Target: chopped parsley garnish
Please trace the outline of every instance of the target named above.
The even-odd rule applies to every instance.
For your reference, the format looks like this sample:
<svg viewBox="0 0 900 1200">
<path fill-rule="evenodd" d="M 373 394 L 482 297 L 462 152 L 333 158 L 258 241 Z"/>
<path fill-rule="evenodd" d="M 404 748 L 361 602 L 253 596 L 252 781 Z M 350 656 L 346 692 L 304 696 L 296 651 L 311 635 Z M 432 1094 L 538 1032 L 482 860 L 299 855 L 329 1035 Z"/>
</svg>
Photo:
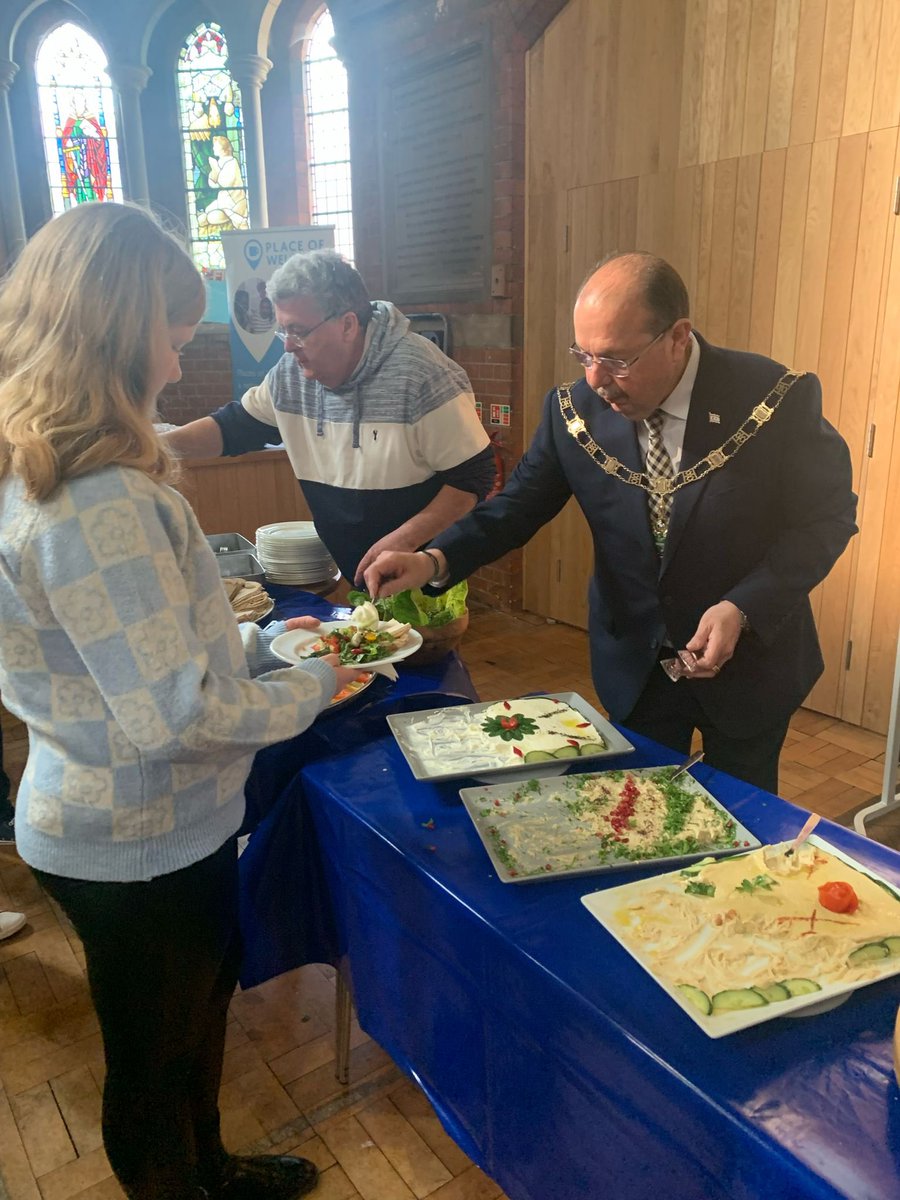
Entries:
<svg viewBox="0 0 900 1200">
<path fill-rule="evenodd" d="M 761 874 L 751 879 L 744 878 L 741 883 L 737 885 L 735 890 L 745 893 L 752 894 L 756 889 L 770 890 L 774 886 L 778 886 L 778 882 L 771 877 L 765 874 Z"/>
<path fill-rule="evenodd" d="M 716 888 L 714 884 L 696 880 L 689 881 L 685 888 L 685 894 L 709 897 L 715 896 Z"/>
</svg>

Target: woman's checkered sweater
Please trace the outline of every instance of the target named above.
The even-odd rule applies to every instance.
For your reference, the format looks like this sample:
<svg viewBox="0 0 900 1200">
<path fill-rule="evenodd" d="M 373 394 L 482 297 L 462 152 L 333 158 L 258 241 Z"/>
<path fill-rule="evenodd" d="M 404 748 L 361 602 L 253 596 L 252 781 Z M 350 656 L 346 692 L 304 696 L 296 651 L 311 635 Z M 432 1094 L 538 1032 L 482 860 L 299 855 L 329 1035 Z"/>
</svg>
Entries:
<svg viewBox="0 0 900 1200">
<path fill-rule="evenodd" d="M 50 873 L 90 880 L 132 881 L 151 878 L 191 865 L 218 849 L 239 827 L 243 813 L 243 788 L 255 750 L 298 734 L 311 723 L 334 692 L 334 673 L 325 662 L 275 670 L 260 681 L 248 676 L 279 664 L 266 650 L 272 631 L 249 627 L 246 650 L 221 582 L 217 563 L 187 502 L 176 492 L 133 469 L 110 467 L 62 484 L 48 501 L 26 501 L 20 480 L 13 475 L 0 482 L 0 692 L 5 706 L 28 724 L 31 750 L 17 799 L 16 832 L 18 852 L 29 864 Z"/>
</svg>

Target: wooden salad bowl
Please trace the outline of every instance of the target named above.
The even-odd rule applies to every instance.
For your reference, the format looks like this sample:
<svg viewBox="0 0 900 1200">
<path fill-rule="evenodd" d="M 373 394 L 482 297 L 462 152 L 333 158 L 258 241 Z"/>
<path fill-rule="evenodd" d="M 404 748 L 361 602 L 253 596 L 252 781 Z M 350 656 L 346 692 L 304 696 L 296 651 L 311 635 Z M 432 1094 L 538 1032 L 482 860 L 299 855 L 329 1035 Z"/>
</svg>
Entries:
<svg viewBox="0 0 900 1200">
<path fill-rule="evenodd" d="M 442 626 L 436 627 L 414 627 L 424 640 L 420 649 L 405 661 L 410 664 L 426 665 L 440 661 L 446 654 L 458 648 L 469 623 L 469 614 L 467 609 L 461 616 Z"/>
</svg>

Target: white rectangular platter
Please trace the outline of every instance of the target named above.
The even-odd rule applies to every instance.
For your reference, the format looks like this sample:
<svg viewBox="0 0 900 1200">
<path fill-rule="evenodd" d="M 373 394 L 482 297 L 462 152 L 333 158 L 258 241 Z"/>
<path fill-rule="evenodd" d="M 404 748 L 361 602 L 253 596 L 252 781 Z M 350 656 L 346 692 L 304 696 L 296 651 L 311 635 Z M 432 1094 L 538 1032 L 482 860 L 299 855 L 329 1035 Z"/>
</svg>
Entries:
<svg viewBox="0 0 900 1200">
<path fill-rule="evenodd" d="M 450 726 L 461 720 L 471 721 L 498 702 L 485 702 L 387 716 L 387 722 L 416 780 L 434 782 L 458 778 L 488 778 L 499 777 L 509 779 L 528 778 L 560 774 L 574 765 L 580 769 L 613 756 L 633 752 L 634 747 L 617 729 L 579 695 L 573 692 L 544 693 L 549 700 L 557 700 L 570 706 L 597 730 L 606 745 L 600 752 L 555 761 L 530 764 L 518 762 L 508 766 L 491 764 L 486 758 L 480 761 L 474 756 L 461 756 L 457 748 L 449 744 L 444 751 L 439 744 L 433 748 L 429 758 L 425 757 L 421 748 L 422 730 L 440 722 L 444 713 Z M 509 702 L 514 708 L 515 700 Z"/>
<path fill-rule="evenodd" d="M 608 819 L 580 815 L 582 788 L 594 781 L 610 782 L 616 790 L 630 778 L 637 784 L 663 776 L 668 768 L 630 768 L 613 772 L 576 773 L 560 778 L 496 784 L 462 789 L 459 794 L 502 882 L 518 883 L 626 869 L 658 863 L 683 864 L 702 858 L 731 854 L 760 845 L 759 840 L 734 819 L 706 789 L 688 773 L 677 780 L 678 795 L 702 797 L 716 811 L 712 819 L 719 824 L 719 814 L 729 833 L 727 843 L 687 851 L 681 838 L 673 838 L 671 853 L 661 854 L 629 848 L 623 829 L 621 842 L 598 841 L 598 828 L 608 829 Z M 665 799 L 660 799 L 659 807 L 665 809 Z"/>
<path fill-rule="evenodd" d="M 869 978 L 825 983 L 816 991 L 809 994 L 792 996 L 749 1009 L 703 1014 L 676 986 L 659 976 L 650 957 L 632 944 L 622 934 L 622 920 L 619 914 L 628 906 L 632 906 L 661 884 L 679 878 L 679 873 L 673 872 L 582 896 L 582 903 L 614 939 L 619 942 L 659 985 L 710 1038 L 716 1039 L 782 1016 L 806 1017 L 827 1011 L 845 1001 L 855 989 L 900 974 L 900 956 L 889 955 L 879 960 L 871 969 Z M 900 889 L 837 848 L 814 835 L 808 841 L 847 865 L 847 878 L 852 886 L 854 873 L 858 873 L 877 883 L 898 901 L 898 926 L 900 926 Z"/>
</svg>

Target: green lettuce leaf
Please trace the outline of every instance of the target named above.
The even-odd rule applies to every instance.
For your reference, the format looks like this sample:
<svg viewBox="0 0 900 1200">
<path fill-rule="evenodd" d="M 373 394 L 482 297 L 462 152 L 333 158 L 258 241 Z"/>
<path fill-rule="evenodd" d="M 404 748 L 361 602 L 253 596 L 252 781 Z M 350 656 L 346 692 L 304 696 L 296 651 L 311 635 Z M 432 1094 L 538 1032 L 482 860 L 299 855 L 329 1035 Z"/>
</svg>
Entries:
<svg viewBox="0 0 900 1200">
<path fill-rule="evenodd" d="M 407 590 L 375 601 L 375 606 L 382 620 L 394 619 L 418 627 L 440 627 L 465 614 L 468 589 L 467 581 L 462 581 L 438 596 L 425 595 L 420 589 Z M 354 607 L 371 599 L 366 591 L 354 590 L 348 594 L 348 603 Z"/>
</svg>

